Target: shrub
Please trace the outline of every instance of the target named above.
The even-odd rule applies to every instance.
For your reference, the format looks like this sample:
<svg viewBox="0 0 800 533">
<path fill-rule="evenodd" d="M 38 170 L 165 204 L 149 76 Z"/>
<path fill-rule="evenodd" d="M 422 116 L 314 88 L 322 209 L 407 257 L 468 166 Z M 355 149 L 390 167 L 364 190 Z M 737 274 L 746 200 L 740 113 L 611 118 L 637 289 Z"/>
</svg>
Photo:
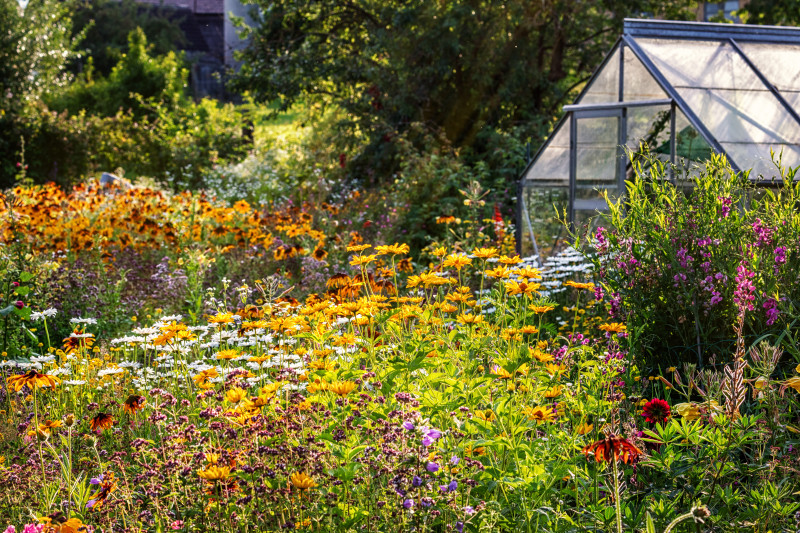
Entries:
<svg viewBox="0 0 800 533">
<path fill-rule="evenodd" d="M 87 69 L 77 80 L 64 91 L 48 99 L 49 106 L 58 111 L 68 110 L 73 115 L 82 111 L 103 116 L 114 116 L 120 109 L 124 111 L 131 110 L 135 117 L 152 116 L 154 110 L 146 103 L 158 103 L 160 107 L 173 110 L 186 103 L 184 91 L 188 80 L 188 72 L 179 56 L 172 52 L 156 57 L 150 55 L 146 36 L 141 28 L 137 28 L 128 34 L 128 52 L 122 55 L 107 77 L 99 77 L 95 78 L 91 60 Z"/>
<path fill-rule="evenodd" d="M 800 218 L 794 209 L 800 200 L 800 184 L 793 182 L 794 170 L 781 169 L 782 181 L 757 185 L 748 180 L 748 173 L 735 173 L 723 156 L 714 156 L 690 183 L 677 186 L 669 181 L 666 167 L 657 160 L 647 159 L 635 164 L 636 179 L 628 184 L 627 195 L 615 202 L 609 200 L 610 212 L 589 238 L 597 254 L 594 261 L 613 318 L 626 321 L 631 332 L 641 343 L 644 357 L 651 363 L 673 360 L 697 361 L 702 364 L 714 356 L 730 356 L 734 346 L 734 326 L 738 304 L 747 308 L 745 331 L 752 337 L 767 332 L 777 332 L 789 324 L 797 314 L 795 304 L 800 296 L 800 283 L 796 275 L 800 262 Z"/>
<path fill-rule="evenodd" d="M 204 100 L 197 104 L 191 103 L 176 109 L 169 109 L 159 103 L 148 104 L 153 117 L 135 117 L 131 111 L 120 111 L 109 117 L 92 115 L 82 111 L 72 115 L 51 110 L 42 103 L 35 104 L 20 126 L 20 130 L 26 133 L 26 149 L 25 158 L 30 164 L 28 175 L 37 182 L 53 181 L 63 186 L 74 184 L 83 178 L 100 172 L 121 169 L 129 176 L 148 176 L 181 190 L 201 184 L 202 176 L 216 165 L 243 157 L 251 147 L 250 140 L 242 134 L 243 117 L 232 104 L 224 104 L 211 100 Z M 10 185 L 10 179 L 6 178 L 5 185 Z"/>
</svg>

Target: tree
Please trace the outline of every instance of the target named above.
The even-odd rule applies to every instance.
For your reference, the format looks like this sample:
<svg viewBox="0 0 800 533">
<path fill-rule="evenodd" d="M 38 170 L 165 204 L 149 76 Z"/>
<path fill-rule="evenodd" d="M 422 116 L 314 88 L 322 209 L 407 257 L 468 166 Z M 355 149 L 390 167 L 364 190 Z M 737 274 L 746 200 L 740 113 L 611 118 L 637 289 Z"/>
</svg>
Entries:
<svg viewBox="0 0 800 533">
<path fill-rule="evenodd" d="M 180 27 L 180 20 L 174 8 L 162 6 L 144 6 L 132 0 L 82 0 L 78 3 L 73 19 L 75 33 L 85 32 L 85 37 L 81 44 L 87 56 L 92 58 L 94 69 L 103 76 L 109 75 L 121 56 L 128 51 L 128 35 L 137 28 L 141 28 L 152 46 L 152 53 L 157 56 L 177 51 L 177 46 L 186 43 L 186 38 Z"/>
<path fill-rule="evenodd" d="M 162 109 L 173 110 L 185 102 L 185 90 L 188 78 L 188 72 L 180 56 L 173 51 L 161 56 L 152 56 L 144 31 L 140 28 L 136 28 L 128 36 L 127 52 L 121 55 L 107 77 L 99 76 L 95 77 L 91 66 L 66 90 L 48 101 L 51 108 L 58 111 L 67 110 L 74 115 L 84 109 L 91 114 L 106 116 L 113 116 L 120 110 L 132 110 L 136 117 L 149 114 L 147 102 L 157 103 Z"/>
<path fill-rule="evenodd" d="M 16 0 L 0 0 L 0 152 L 6 156 L 0 161 L 0 180 L 14 175 L 16 157 L 21 151 L 21 136 L 25 134 L 22 118 L 31 104 L 45 94 L 59 91 L 69 83 L 71 77 L 63 65 L 73 57 L 76 39 L 72 37 L 71 2 L 55 0 L 29 0 L 23 8 Z"/>
<path fill-rule="evenodd" d="M 650 0 L 548 0 L 543 2 L 478 0 L 318 0 L 247 0 L 261 8 L 254 15 L 256 25 L 243 33 L 253 39 L 242 55 L 244 63 L 236 85 L 253 93 L 258 100 L 280 101 L 282 110 L 299 101 L 333 103 L 350 114 L 350 130 L 366 132 L 375 151 L 413 123 L 421 122 L 444 135 L 453 146 L 481 151 L 480 141 L 489 132 L 521 129 L 520 134 L 538 140 L 548 131 L 559 108 L 586 81 L 621 32 L 624 17 L 649 12 L 669 18 L 693 18 L 691 0 L 654 1 Z"/>
<path fill-rule="evenodd" d="M 783 25 L 796 25 L 800 24 L 800 3 L 795 0 L 752 0 L 736 13 L 748 24 Z"/>
</svg>

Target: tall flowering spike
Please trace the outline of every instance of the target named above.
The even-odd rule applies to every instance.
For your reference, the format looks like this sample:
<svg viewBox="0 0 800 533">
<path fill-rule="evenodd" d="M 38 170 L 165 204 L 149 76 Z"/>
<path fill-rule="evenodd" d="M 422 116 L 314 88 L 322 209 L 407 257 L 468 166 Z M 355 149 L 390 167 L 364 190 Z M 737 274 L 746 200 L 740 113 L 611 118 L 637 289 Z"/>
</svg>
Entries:
<svg viewBox="0 0 800 533">
<path fill-rule="evenodd" d="M 737 274 L 735 279 L 736 283 L 736 288 L 734 294 L 734 302 L 740 310 L 746 310 L 751 311 L 754 309 L 753 304 L 755 297 L 755 289 L 752 280 L 756 273 L 748 270 L 745 264 L 741 263 L 737 268 Z"/>
</svg>

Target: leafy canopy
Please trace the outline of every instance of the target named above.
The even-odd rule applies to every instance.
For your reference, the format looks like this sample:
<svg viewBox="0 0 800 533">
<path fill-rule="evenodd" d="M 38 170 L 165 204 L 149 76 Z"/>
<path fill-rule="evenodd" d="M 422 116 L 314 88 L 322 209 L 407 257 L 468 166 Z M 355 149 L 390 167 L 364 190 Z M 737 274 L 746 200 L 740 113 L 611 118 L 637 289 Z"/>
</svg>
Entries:
<svg viewBox="0 0 800 533">
<path fill-rule="evenodd" d="M 609 0 L 598 2 L 559 0 L 546 2 L 470 0 L 437 1 L 421 0 L 320 0 L 248 0 L 260 8 L 254 15 L 255 26 L 243 32 L 254 39 L 241 56 L 244 62 L 237 87 L 251 91 L 259 100 L 280 101 L 282 110 L 299 101 L 335 104 L 350 113 L 351 125 L 379 140 L 403 130 L 410 124 L 420 122 L 443 132 L 455 147 L 475 145 L 483 130 L 509 129 L 524 123 L 526 134 L 538 136 L 546 132 L 561 104 L 590 76 L 621 31 L 623 18 L 647 12 L 669 18 L 692 18 L 691 1 Z"/>
</svg>

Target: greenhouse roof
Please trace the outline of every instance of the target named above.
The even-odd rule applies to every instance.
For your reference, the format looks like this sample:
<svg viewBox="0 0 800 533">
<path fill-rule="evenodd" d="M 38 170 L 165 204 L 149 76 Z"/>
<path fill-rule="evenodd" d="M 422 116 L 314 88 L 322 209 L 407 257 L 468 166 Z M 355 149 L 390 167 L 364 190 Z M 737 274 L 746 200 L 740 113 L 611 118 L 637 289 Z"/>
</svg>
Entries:
<svg viewBox="0 0 800 533">
<path fill-rule="evenodd" d="M 625 148 L 635 151 L 646 143 L 651 153 L 672 164 L 672 173 L 688 174 L 691 162 L 704 160 L 713 152 L 725 154 L 735 170 L 751 170 L 751 178 L 772 178 L 778 173 L 770 151 L 781 154 L 784 166 L 800 166 L 800 28 L 626 19 L 622 36 L 588 82 L 573 105 L 564 106 L 565 115 L 523 173 L 519 192 L 531 187 L 547 187 L 566 191 L 570 221 L 575 221 L 575 211 L 595 211 L 603 206 L 599 195 L 588 190 L 622 191 L 631 169 Z M 529 214 L 522 197 L 518 227 Z"/>
<path fill-rule="evenodd" d="M 549 172 L 554 154 L 545 154 L 573 114 L 645 107 L 674 104 L 689 124 L 714 151 L 726 154 L 735 169 L 753 169 L 753 174 L 768 177 L 775 172 L 769 150 L 783 151 L 784 163 L 800 164 L 800 28 L 626 19 L 622 36 L 572 106 L 565 106 L 566 115 L 526 170 L 524 180 L 568 181 L 568 162 L 558 174 Z M 561 143 L 553 148 L 569 149 L 569 134 L 562 134 Z M 550 161 L 542 169 L 542 155 Z"/>
</svg>

